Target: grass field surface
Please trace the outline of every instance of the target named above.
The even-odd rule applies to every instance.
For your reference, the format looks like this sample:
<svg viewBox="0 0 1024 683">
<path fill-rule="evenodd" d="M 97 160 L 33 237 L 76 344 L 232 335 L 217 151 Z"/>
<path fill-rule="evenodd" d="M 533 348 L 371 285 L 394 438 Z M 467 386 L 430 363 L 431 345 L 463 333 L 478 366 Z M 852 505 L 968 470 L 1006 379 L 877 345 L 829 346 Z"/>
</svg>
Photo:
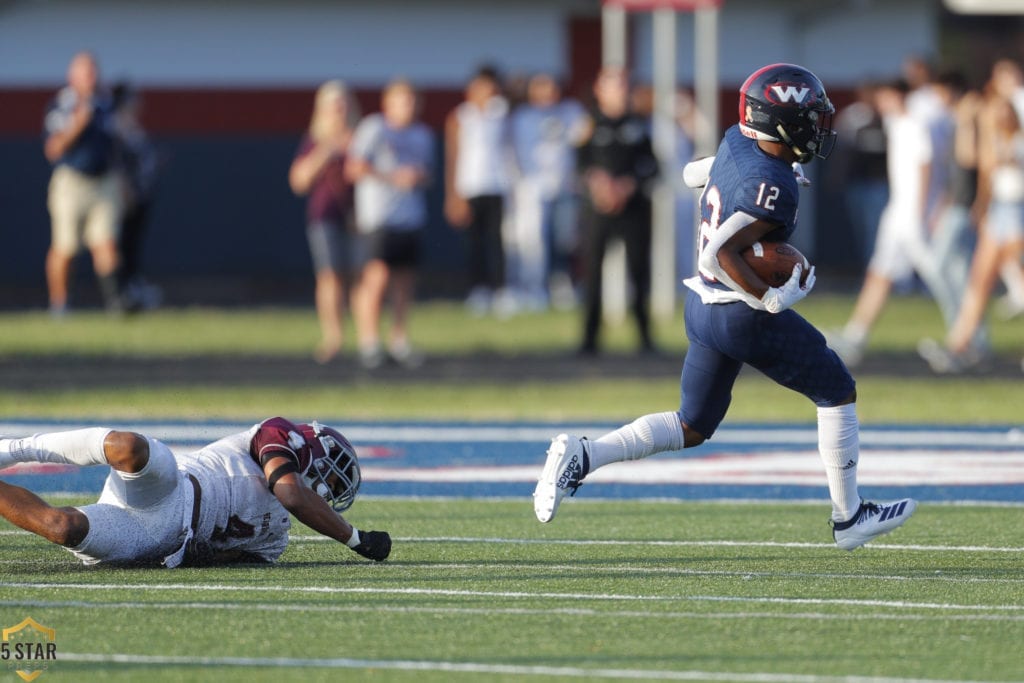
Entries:
<svg viewBox="0 0 1024 683">
<path fill-rule="evenodd" d="M 897 682 L 916 680 L 1010 681 L 1024 679 L 1024 582 L 1019 507 L 927 505 L 906 526 L 872 546 L 848 554 L 832 545 L 824 508 L 808 504 L 569 501 L 551 525 L 537 524 L 528 501 L 362 499 L 350 514 L 357 526 L 389 529 L 396 538 L 391 561 L 376 566 L 296 525 L 294 541 L 277 566 L 165 570 L 98 570 L 79 567 L 66 552 L 4 526 L 0 618 L 7 627 L 27 616 L 57 631 L 58 658 L 42 680 L 251 681 L 257 680 L 504 681 L 566 678 L 712 681 Z"/>
<path fill-rule="evenodd" d="M 347 515 L 359 528 L 390 530 L 396 544 L 390 561 L 377 566 L 296 524 L 293 543 L 277 566 L 166 570 L 84 569 L 64 550 L 0 523 L 0 629 L 29 618 L 56 630 L 59 657 L 37 681 L 374 681 L 669 680 L 768 683 L 910 683 L 914 681 L 1024 681 L 1024 553 L 1018 505 L 924 504 L 905 528 L 854 554 L 838 550 L 831 541 L 826 503 L 570 500 L 550 526 L 536 523 L 528 500 L 364 498 Z M 661 377 L 584 377 L 570 381 L 453 377 L 451 381 L 388 381 L 360 376 L 335 384 L 283 381 L 267 384 L 206 380 L 150 385 L 132 379 L 96 386 L 44 378 L 28 389 L 8 380 L 0 401 L 0 418 L 98 419 L 115 426 L 140 419 L 257 420 L 274 414 L 367 421 L 398 420 L 622 421 L 678 406 L 678 365 Z M 123 320 L 85 311 L 58 322 L 41 313 L 0 313 L 0 365 L 12 373 L 40 359 L 70 358 L 72 364 L 151 358 L 186 363 L 195 358 L 269 357 L 308 360 L 318 334 L 312 309 L 171 309 Z M 1021 374 L 958 378 L 876 373 L 858 377 L 859 413 L 864 424 L 1020 425 L 1024 391 Z M 533 314 L 505 320 L 471 318 L 457 305 L 431 303 L 416 310 L 412 338 L 428 354 L 570 353 L 579 339 L 577 314 Z M 727 422 L 814 424 L 810 402 L 751 372 L 740 376 Z M 894 299 L 872 339 L 871 352 L 910 358 L 920 336 L 941 337 L 942 325 L 933 303 L 912 297 Z M 823 328 L 841 326 L 853 304 L 851 298 L 815 295 L 799 311 Z M 1024 353 L 1024 324 L 1012 320 L 992 325 L 994 348 L 1006 357 Z M 680 318 L 659 324 L 658 337 L 665 352 L 682 358 L 685 345 Z M 636 344 L 630 325 L 608 329 L 608 348 L 622 353 Z M 19 680 L 10 661 L 0 661 L 0 683 Z M 79 504 L 95 498 L 57 498 L 59 504 Z"/>
<path fill-rule="evenodd" d="M 310 354 L 317 339 L 317 324 L 312 304 L 307 308 L 173 308 L 122 318 L 113 318 L 100 311 L 73 311 L 66 319 L 54 320 L 45 312 L 9 312 L 0 314 L 0 355 L 29 355 L 69 353 L 103 355 L 189 355 L 217 353 Z M 524 314 L 504 319 L 469 316 L 461 304 L 430 302 L 414 307 L 410 322 L 411 338 L 423 351 L 454 353 L 487 350 L 513 352 L 573 350 L 579 342 L 582 329 L 581 313 L 554 311 Z M 870 352 L 913 351 L 920 337 L 942 338 L 943 324 L 936 305 L 928 298 L 915 296 L 892 297 L 871 335 Z M 814 294 L 798 304 L 797 311 L 823 330 L 843 326 L 854 304 L 851 295 Z M 1004 321 L 994 317 L 990 321 L 994 350 L 1024 354 L 1024 324 L 1020 320 Z M 666 351 L 685 349 L 681 309 L 673 318 L 655 322 L 655 338 Z M 636 333 L 630 320 L 620 325 L 605 325 L 602 336 L 609 350 L 634 349 Z"/>
<path fill-rule="evenodd" d="M 93 417 L 117 421 L 142 417 L 256 419 L 271 414 L 318 415 L 346 414 L 354 419 L 624 419 L 648 412 L 666 410 L 678 405 L 678 374 L 685 348 L 681 317 L 659 323 L 656 334 L 667 356 L 679 359 L 659 378 L 606 378 L 593 374 L 574 381 L 546 381 L 532 377 L 497 380 L 462 376 L 444 380 L 389 382 L 373 376 L 348 378 L 334 386 L 309 386 L 300 381 L 234 384 L 210 380 L 154 386 L 125 377 L 123 385 L 68 385 L 55 376 L 55 386 L 27 389 L 10 380 L 11 390 L 0 395 L 0 416 Z M 42 312 L 0 314 L 0 357 L 14 367 L 41 358 L 73 357 L 76 364 L 90 363 L 90 359 L 159 358 L 186 365 L 194 358 L 278 357 L 308 359 L 317 337 L 314 313 L 306 309 L 169 309 L 125 319 L 112 319 L 98 312 L 73 312 L 66 320 L 54 321 Z M 1008 373 L 974 377 L 889 376 L 857 373 L 860 417 L 871 423 L 930 422 L 982 424 L 1018 423 L 1024 401 L 1024 375 L 1014 369 Z M 577 313 L 536 313 L 503 320 L 469 317 L 459 304 L 432 303 L 419 306 L 412 319 L 413 342 L 429 354 L 496 353 L 511 356 L 523 353 L 570 354 L 578 340 L 580 322 Z M 943 327 L 934 303 L 921 297 L 895 297 L 884 313 L 871 340 L 871 354 L 894 354 L 922 367 L 913 350 L 922 336 L 941 337 Z M 780 388 L 753 371 L 740 377 L 729 419 L 747 421 L 813 421 L 813 407 L 802 397 Z M 850 296 L 816 295 L 801 303 L 799 311 L 824 329 L 841 326 L 853 304 Z M 993 320 L 992 337 L 996 351 L 1013 359 L 1024 353 L 1024 322 Z M 607 328 L 607 348 L 620 352 L 634 348 L 634 331 L 629 323 Z M 350 352 L 340 363 L 355 364 Z M 328 377 L 334 369 L 327 367 L 320 374 Z"/>
<path fill-rule="evenodd" d="M 391 384 L 370 382 L 324 387 L 253 385 L 243 387 L 199 385 L 158 388 L 143 386 L 3 393 L 0 397 L 0 416 L 86 417 L 121 423 L 139 418 L 218 419 L 256 420 L 271 415 L 339 415 L 348 420 L 401 419 L 528 420 L 630 420 L 642 414 L 679 408 L 679 380 L 675 374 L 659 379 L 590 379 L 568 382 L 513 382 Z M 954 424 L 1020 424 L 1024 402 L 1024 378 L 1013 377 L 984 379 L 868 377 L 858 379 L 858 413 L 865 424 L 929 423 Z M 814 406 L 806 399 L 758 375 L 750 374 L 739 379 L 727 420 L 749 422 L 814 422 Z"/>
</svg>

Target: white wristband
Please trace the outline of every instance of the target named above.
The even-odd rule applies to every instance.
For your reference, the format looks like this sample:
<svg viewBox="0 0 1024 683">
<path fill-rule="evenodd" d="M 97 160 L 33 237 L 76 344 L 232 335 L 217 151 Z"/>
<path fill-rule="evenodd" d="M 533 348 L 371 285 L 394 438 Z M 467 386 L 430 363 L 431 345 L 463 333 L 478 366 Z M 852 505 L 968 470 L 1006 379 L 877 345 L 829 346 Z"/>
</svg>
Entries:
<svg viewBox="0 0 1024 683">
<path fill-rule="evenodd" d="M 346 545 L 350 548 L 354 548 L 359 545 L 361 541 L 359 531 L 354 527 L 352 527 L 352 532 L 350 538 L 346 541 Z"/>
</svg>

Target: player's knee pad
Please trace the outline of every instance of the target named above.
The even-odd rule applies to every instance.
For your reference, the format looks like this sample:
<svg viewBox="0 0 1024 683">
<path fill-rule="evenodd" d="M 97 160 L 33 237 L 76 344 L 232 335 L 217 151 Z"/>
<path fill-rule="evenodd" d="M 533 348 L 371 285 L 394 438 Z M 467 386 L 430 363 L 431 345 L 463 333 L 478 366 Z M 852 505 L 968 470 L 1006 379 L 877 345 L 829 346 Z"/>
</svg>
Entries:
<svg viewBox="0 0 1024 683">
<path fill-rule="evenodd" d="M 141 470 L 131 473 L 113 470 L 108 483 L 118 500 L 122 501 L 126 506 L 135 509 L 147 509 L 159 505 L 171 495 L 179 486 L 181 477 L 173 454 L 165 444 L 152 438 L 148 440 L 149 460 Z"/>
</svg>

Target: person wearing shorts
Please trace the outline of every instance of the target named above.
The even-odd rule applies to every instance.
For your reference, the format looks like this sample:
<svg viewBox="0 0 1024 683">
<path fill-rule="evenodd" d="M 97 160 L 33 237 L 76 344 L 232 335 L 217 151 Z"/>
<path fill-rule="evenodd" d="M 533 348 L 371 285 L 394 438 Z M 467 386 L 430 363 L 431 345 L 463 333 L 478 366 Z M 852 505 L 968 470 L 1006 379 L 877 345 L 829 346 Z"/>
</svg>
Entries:
<svg viewBox="0 0 1024 683">
<path fill-rule="evenodd" d="M 358 106 L 349 89 L 340 81 L 332 80 L 321 85 L 317 92 L 310 126 L 297 151 L 289 172 L 289 182 L 294 193 L 307 196 L 306 229 L 316 279 L 315 300 L 321 334 L 320 340 L 314 352 L 314 359 L 320 363 L 328 363 L 340 353 L 343 345 L 343 320 L 346 307 L 345 277 L 353 271 L 353 253 L 351 230 L 352 188 L 345 174 L 345 161 L 353 130 L 358 119 Z"/>
<path fill-rule="evenodd" d="M 54 167 L 48 190 L 48 207 L 51 218 L 52 238 L 46 261 L 50 313 L 58 316 L 66 313 L 72 261 L 83 245 L 89 248 L 105 305 L 111 311 L 120 311 L 122 306 L 118 281 L 119 256 L 117 241 L 123 206 L 122 184 L 115 168 L 114 113 L 111 100 L 100 87 L 98 64 L 91 53 L 81 52 L 72 57 L 67 74 L 68 85 L 58 92 L 47 108 L 44 123 L 45 135 L 44 154 Z"/>
<path fill-rule="evenodd" d="M 979 238 L 972 260 L 967 286 L 959 312 L 943 343 L 929 339 L 921 340 L 918 350 L 935 372 L 956 373 L 968 370 L 982 363 L 986 357 L 975 349 L 972 343 L 983 325 L 992 293 L 1002 272 L 1009 268 L 1020 270 L 1024 247 L 1024 128 L 1011 101 L 995 94 L 985 105 L 979 160 L 980 186 L 986 210 L 980 223 Z"/>
<path fill-rule="evenodd" d="M 402 79 L 389 84 L 383 92 L 381 113 L 368 116 L 357 126 L 345 170 L 355 185 L 356 221 L 362 270 L 354 298 L 354 306 L 361 364 L 368 369 L 378 368 L 387 358 L 403 366 L 413 367 L 423 362 L 410 343 L 407 326 L 408 313 L 414 297 L 416 269 L 420 258 L 420 237 L 427 220 L 425 187 L 431 179 L 434 154 L 433 134 L 428 127 L 417 120 L 418 96 L 412 84 Z M 386 351 L 380 341 L 381 314 L 385 298 L 389 293 L 392 315 Z"/>
<path fill-rule="evenodd" d="M 874 93 L 878 109 L 883 116 L 887 139 L 887 156 L 889 187 L 889 200 L 881 216 L 874 248 L 863 284 L 850 317 L 843 329 L 828 334 L 829 344 L 849 366 L 857 366 L 863 357 L 870 333 L 882 312 L 896 283 L 907 281 L 916 273 L 934 298 L 947 325 L 952 324 L 960 304 L 961 294 L 956 284 L 942 274 L 929 240 L 927 221 L 929 181 L 935 149 L 926 124 L 912 114 L 908 105 L 909 86 L 904 80 L 897 80 L 880 85 Z"/>
</svg>

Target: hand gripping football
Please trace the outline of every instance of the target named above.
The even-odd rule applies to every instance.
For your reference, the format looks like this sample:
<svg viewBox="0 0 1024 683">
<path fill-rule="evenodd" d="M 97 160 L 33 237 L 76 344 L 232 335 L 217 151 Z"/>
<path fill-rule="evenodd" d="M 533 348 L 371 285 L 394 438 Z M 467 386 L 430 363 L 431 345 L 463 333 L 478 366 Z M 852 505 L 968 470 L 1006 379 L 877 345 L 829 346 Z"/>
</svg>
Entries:
<svg viewBox="0 0 1024 683">
<path fill-rule="evenodd" d="M 788 281 L 792 274 L 795 265 L 800 264 L 803 268 L 800 281 L 801 285 L 805 284 L 810 268 L 809 262 L 800 251 L 788 243 L 784 242 L 756 242 L 740 253 L 746 262 L 763 281 L 772 287 L 781 287 Z"/>
</svg>

